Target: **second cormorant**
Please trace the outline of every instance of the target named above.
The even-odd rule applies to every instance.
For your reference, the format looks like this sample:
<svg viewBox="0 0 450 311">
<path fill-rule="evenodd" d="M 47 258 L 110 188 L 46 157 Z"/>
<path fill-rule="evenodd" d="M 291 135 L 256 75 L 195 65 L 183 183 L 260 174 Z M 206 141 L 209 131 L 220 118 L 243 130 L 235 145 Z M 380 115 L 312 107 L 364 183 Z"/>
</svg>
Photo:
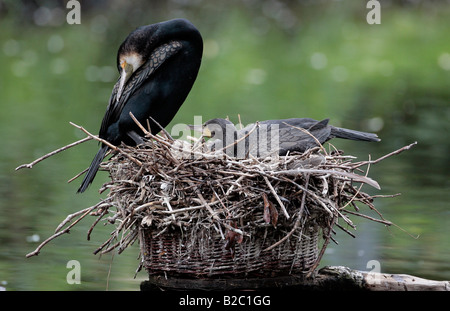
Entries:
<svg viewBox="0 0 450 311">
<path fill-rule="evenodd" d="M 224 119 L 216 118 L 205 122 L 201 128 L 190 126 L 192 129 L 201 130 L 204 136 L 212 138 L 212 140 L 208 141 L 208 145 L 211 150 L 220 150 L 232 157 L 245 158 L 250 154 L 257 157 L 264 157 L 276 153 L 280 155 L 285 155 L 289 152 L 303 152 L 324 143 L 333 138 L 338 138 L 362 141 L 376 142 L 380 140 L 376 134 L 336 127 L 328 124 L 329 119 L 319 121 L 308 118 L 297 118 L 261 121 L 256 124 L 251 124 L 240 130 L 239 131 L 231 121 Z"/>
</svg>

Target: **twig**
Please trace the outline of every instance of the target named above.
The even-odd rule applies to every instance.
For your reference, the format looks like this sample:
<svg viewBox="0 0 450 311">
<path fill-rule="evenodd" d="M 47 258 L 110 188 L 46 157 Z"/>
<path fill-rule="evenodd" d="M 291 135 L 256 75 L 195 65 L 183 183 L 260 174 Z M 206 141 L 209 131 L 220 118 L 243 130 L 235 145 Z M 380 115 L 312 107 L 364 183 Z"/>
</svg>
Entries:
<svg viewBox="0 0 450 311">
<path fill-rule="evenodd" d="M 40 252 L 43 247 L 52 240 L 58 237 L 59 236 L 69 232 L 69 228 L 66 228 L 66 229 L 55 234 L 54 234 L 41 243 L 34 251 L 27 254 L 26 257 L 26 258 L 30 258 L 30 257 L 39 255 Z"/>
<path fill-rule="evenodd" d="M 400 154 L 402 152 L 406 150 L 408 150 L 414 146 L 417 145 L 418 142 L 417 141 L 409 145 L 403 147 L 390 153 L 379 158 L 375 160 L 364 161 L 357 163 L 352 166 L 353 169 L 355 169 L 361 166 L 363 166 L 369 164 L 375 164 L 380 162 L 385 159 L 394 155 Z"/>
<path fill-rule="evenodd" d="M 355 200 L 355 198 L 359 195 L 363 185 L 362 183 L 359 188 L 357 190 L 353 197 L 340 209 L 344 209 Z M 369 163 L 366 171 L 365 177 L 367 178 L 370 167 L 370 163 Z M 369 157 L 369 161 L 370 161 L 370 155 Z"/>
<path fill-rule="evenodd" d="M 307 274 L 306 278 L 310 278 L 312 274 L 316 269 L 320 262 L 324 254 L 325 250 L 329 243 L 331 237 L 332 231 L 332 229 L 336 221 L 337 217 L 333 217 L 331 220 L 329 225 L 328 226 L 328 233 L 325 239 L 321 249 L 315 262 L 312 266 Z"/>
<path fill-rule="evenodd" d="M 117 151 L 128 158 L 133 162 L 139 166 L 142 166 L 142 163 L 138 160 L 130 156 L 130 155 L 119 148 L 113 145 L 107 141 L 97 136 L 92 134 L 85 129 L 81 126 L 74 124 L 76 123 L 70 122 L 69 122 L 71 125 L 79 129 L 89 136 L 98 141 L 106 145 L 110 148 L 115 151 Z"/>
<path fill-rule="evenodd" d="M 80 215 L 82 211 L 83 212 L 85 213 L 69 226 L 63 230 L 56 233 L 51 236 L 44 241 L 32 252 L 27 254 L 26 257 L 28 258 L 39 254 L 41 249 L 48 243 L 52 240 L 63 234 L 68 233 L 73 226 L 74 226 L 92 211 L 95 207 L 94 205 L 93 207 L 87 208 L 79 212 L 78 212 L 74 214 Z"/>
<path fill-rule="evenodd" d="M 105 246 L 110 244 L 111 240 L 112 240 L 117 237 L 116 236 L 115 234 L 114 234 L 94 251 L 93 254 L 95 255 L 102 250 Z"/>
<path fill-rule="evenodd" d="M 169 200 L 167 196 L 163 197 L 163 202 L 167 207 L 169 211 L 169 212 L 173 212 L 173 210 Z M 171 215 L 174 222 L 176 221 L 175 215 L 172 213 Z"/>
<path fill-rule="evenodd" d="M 284 205 L 280 199 L 278 195 L 275 190 L 266 176 L 263 176 L 264 179 L 269 188 L 279 204 L 283 212 L 287 219 L 291 218 L 287 211 Z"/>
<path fill-rule="evenodd" d="M 153 117 L 149 116 L 149 117 L 160 129 L 165 135 L 167 139 L 168 139 L 172 142 L 175 140 L 172 137 L 165 128 L 160 125 L 161 124 L 157 122 Z"/>
<path fill-rule="evenodd" d="M 285 122 L 282 123 L 291 127 L 301 131 L 306 134 L 312 137 L 324 153 L 326 156 L 327 154 L 326 150 L 317 138 L 313 135 L 306 129 L 299 127 L 294 126 Z"/>
<path fill-rule="evenodd" d="M 75 180 L 86 172 L 87 172 L 89 168 L 87 168 L 85 169 L 73 177 L 66 182 L 69 183 L 70 183 Z"/>
<path fill-rule="evenodd" d="M 306 197 L 307 192 L 305 191 L 304 190 L 302 197 L 302 199 L 300 209 L 297 216 L 297 219 L 291 231 L 287 234 L 281 239 L 272 245 L 263 250 L 265 253 L 265 251 L 269 251 L 276 247 L 288 239 L 298 228 L 302 219 L 303 219 L 302 216 L 304 208 Z M 305 189 L 307 189 L 309 185 L 309 174 L 308 176 L 305 185 Z"/>
<path fill-rule="evenodd" d="M 248 234 L 247 234 L 241 230 L 233 227 L 224 222 L 223 223 L 218 215 L 217 217 L 217 213 L 213 211 L 213 210 L 206 200 L 205 200 L 203 196 L 198 189 L 199 188 L 195 188 L 195 192 L 196 192 L 199 198 L 202 202 L 213 218 L 215 220 L 226 228 L 239 234 L 248 236 Z M 224 239 L 223 233 L 221 232 L 222 238 Z M 219 229 L 220 231 L 220 227 L 219 225 Z"/>
<path fill-rule="evenodd" d="M 331 170 L 325 169 L 309 169 L 297 168 L 290 170 L 282 170 L 271 173 L 274 175 L 296 175 L 300 173 L 321 174 L 325 174 L 338 175 L 346 177 L 352 179 L 357 182 L 365 183 L 379 190 L 381 189 L 378 183 L 374 180 L 370 178 L 352 173 L 344 171 Z"/>
<path fill-rule="evenodd" d="M 69 222 L 74 218 L 82 214 L 85 214 L 87 210 L 88 212 L 92 211 L 95 206 L 91 206 L 93 207 L 86 208 L 77 212 L 68 215 L 56 228 L 54 232 L 57 233 Z"/>
<path fill-rule="evenodd" d="M 219 150 L 218 151 L 218 152 L 222 152 L 227 149 L 236 145 L 241 142 L 241 141 L 245 139 L 251 134 L 259 127 L 259 123 L 257 121 L 254 126 L 253 126 L 251 130 L 242 137 L 236 140 L 232 143 L 224 147 Z M 227 153 L 223 154 L 226 155 L 227 155 Z"/>
<path fill-rule="evenodd" d="M 104 215 L 108 213 L 108 208 L 104 208 L 102 212 L 97 218 L 91 226 L 87 233 L 87 238 L 88 242 L 90 240 L 90 236 L 94 228 L 97 224 L 104 216 Z"/>
<path fill-rule="evenodd" d="M 382 219 L 377 219 L 361 213 L 356 212 L 349 210 L 345 210 L 345 213 L 347 213 L 358 216 L 359 217 L 365 218 L 375 222 L 378 222 L 383 224 L 389 226 L 393 225 L 393 223 L 389 221 Z"/>
<path fill-rule="evenodd" d="M 335 225 L 343 231 L 352 237 L 355 238 L 356 236 L 348 230 L 346 229 L 338 223 L 336 221 Z"/>
<path fill-rule="evenodd" d="M 145 136 L 146 135 L 151 134 L 146 128 L 145 130 L 145 127 L 137 120 L 132 112 L 129 112 L 129 114 L 133 120 L 143 132 Z"/>
</svg>

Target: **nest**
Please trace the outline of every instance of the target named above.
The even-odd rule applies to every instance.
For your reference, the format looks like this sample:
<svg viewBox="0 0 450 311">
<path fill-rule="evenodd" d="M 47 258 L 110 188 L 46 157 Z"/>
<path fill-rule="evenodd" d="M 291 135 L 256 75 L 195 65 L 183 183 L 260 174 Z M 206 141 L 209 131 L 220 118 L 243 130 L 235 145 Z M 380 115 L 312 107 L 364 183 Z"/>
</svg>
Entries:
<svg viewBox="0 0 450 311">
<path fill-rule="evenodd" d="M 320 234 L 324 239 L 324 246 L 332 236 L 333 228 L 337 226 L 346 232 L 352 234 L 347 228 L 356 228 L 346 214 L 359 214 L 357 201 L 376 211 L 373 202 L 373 197 L 361 190 L 361 185 L 365 183 L 379 189 L 377 182 L 363 175 L 362 166 L 369 162 L 353 162 L 354 157 L 344 155 L 336 149 L 329 153 L 322 147 L 313 148 L 302 154 L 261 158 L 236 159 L 219 152 L 207 151 L 204 142 L 187 143 L 172 141 L 170 137 L 154 136 L 138 148 L 125 146 L 101 167 L 110 173 L 111 181 L 103 185 L 100 191 L 109 190 L 107 199 L 102 203 L 108 206 L 100 211 L 100 215 L 114 207 L 116 211 L 110 222 L 120 220 L 120 224 L 111 238 L 121 236 L 118 243 L 110 245 L 105 251 L 118 247 L 120 251 L 139 238 L 141 245 L 142 263 L 150 274 L 168 273 L 175 275 L 198 277 L 221 275 L 244 276 L 255 275 L 262 276 L 288 274 L 315 270 L 320 260 L 318 244 Z M 386 224 L 391 224 L 385 220 L 380 220 Z"/>
<path fill-rule="evenodd" d="M 411 147 L 407 146 L 376 160 L 358 161 L 352 156 L 345 155 L 333 147 L 328 151 L 322 146 L 311 149 L 304 153 L 262 158 L 235 159 L 224 154 L 205 150 L 203 141 L 185 142 L 175 141 L 169 136 L 152 135 L 146 131 L 148 140 L 138 147 L 121 146 L 112 148 L 112 157 L 101 165 L 101 169 L 109 172 L 111 180 L 102 186 L 100 193 L 109 190 L 106 197 L 95 205 L 70 215 L 57 227 L 56 233 L 27 256 L 37 255 L 42 247 L 52 239 L 67 232 L 88 214 L 97 217 L 88 232 L 88 240 L 92 231 L 101 220 L 114 225 L 111 235 L 94 253 L 107 253 L 117 249 L 119 254 L 138 239 L 140 243 L 141 257 L 139 269 L 144 266 L 150 274 L 166 274 L 196 277 L 258 275 L 268 276 L 313 271 L 318 265 L 336 227 L 353 236 L 351 229 L 357 229 L 348 215 L 360 216 L 387 225 L 392 225 L 375 209 L 373 201 L 376 196 L 362 192 L 362 186 L 366 184 L 379 189 L 378 183 L 367 177 L 369 166 Z M 374 219 L 360 211 L 361 204 L 379 215 Z M 47 157 L 87 140 L 87 138 L 50 153 Z M 104 142 L 81 127 L 74 125 L 87 133 L 88 137 Z M 45 156 L 22 167 L 31 167 Z M 324 241 L 319 248 L 319 240 Z"/>
</svg>

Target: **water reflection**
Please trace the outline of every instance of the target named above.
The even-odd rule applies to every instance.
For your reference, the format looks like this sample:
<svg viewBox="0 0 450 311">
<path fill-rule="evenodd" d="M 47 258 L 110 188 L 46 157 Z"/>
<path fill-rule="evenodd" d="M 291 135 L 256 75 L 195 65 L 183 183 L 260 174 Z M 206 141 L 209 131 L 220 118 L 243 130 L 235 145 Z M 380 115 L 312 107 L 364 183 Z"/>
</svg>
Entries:
<svg viewBox="0 0 450 311">
<path fill-rule="evenodd" d="M 382 193 L 387 194 L 402 193 L 399 197 L 388 199 L 376 199 L 375 205 L 385 218 L 394 222 L 396 226 L 388 227 L 361 219 L 357 220 L 356 239 L 347 236 L 339 231 L 336 238 L 341 245 L 332 245 L 321 264 L 342 264 L 368 271 L 366 265 L 369 260 L 379 260 L 382 272 L 395 273 L 407 273 L 437 280 L 448 280 L 450 276 L 450 264 L 447 259 L 450 255 L 450 245 L 448 239 L 450 220 L 450 211 L 448 203 L 450 198 L 450 186 L 448 162 L 449 158 L 448 153 L 430 151 L 429 141 L 425 140 L 423 136 L 417 135 L 419 144 L 410 150 L 397 156 L 375 165 L 371 169 L 370 175 L 378 181 L 382 188 Z M 410 139 L 409 135 L 401 136 L 398 132 L 407 133 L 409 127 L 397 127 L 394 131 L 383 131 L 380 137 L 387 137 L 376 147 L 370 146 L 367 151 L 373 156 L 392 151 L 392 147 L 399 141 Z M 445 127 L 446 119 L 437 115 L 431 116 L 435 112 L 431 109 L 418 111 L 423 117 L 432 119 L 437 123 Z M 448 145 L 443 144 L 441 148 L 446 149 Z M 388 138 L 395 136 L 394 141 Z M 438 131 L 433 135 L 439 135 Z"/>
</svg>

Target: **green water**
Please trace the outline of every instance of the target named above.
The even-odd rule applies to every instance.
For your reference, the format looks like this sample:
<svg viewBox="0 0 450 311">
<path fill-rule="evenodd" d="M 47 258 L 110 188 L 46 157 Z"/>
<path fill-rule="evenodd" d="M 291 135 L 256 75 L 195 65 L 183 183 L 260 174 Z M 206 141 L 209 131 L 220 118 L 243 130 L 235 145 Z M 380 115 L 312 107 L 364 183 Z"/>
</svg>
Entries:
<svg viewBox="0 0 450 311">
<path fill-rule="evenodd" d="M 444 4 L 384 7 L 380 25 L 367 25 L 365 18 L 368 9 L 349 1 L 325 2 L 320 5 L 289 5 L 276 1 L 267 1 L 263 7 L 252 1 L 237 1 L 229 5 L 213 1 L 189 5 L 176 2 L 155 2 L 154 6 L 139 1 L 133 6 L 98 5 L 85 8 L 80 25 L 68 25 L 65 21 L 66 9 L 56 7 L 33 14 L 11 1 L 6 1 L 9 11 L 0 11 L 0 138 L 0 285 L 8 290 L 138 290 L 140 282 L 146 278 L 145 272 L 135 273 L 138 263 L 138 245 L 134 245 L 121 254 L 97 256 L 91 253 L 110 236 L 111 226 L 97 226 L 88 242 L 85 235 L 95 218 L 87 218 L 66 234 L 48 244 L 37 257 L 24 258 L 41 242 L 53 233 L 57 225 L 69 214 L 94 204 L 104 197 L 95 191 L 108 177 L 100 173 L 89 190 L 83 195 L 75 194 L 80 180 L 67 184 L 68 180 L 88 166 L 97 149 L 96 143 L 88 142 L 48 159 L 29 170 L 14 171 L 18 165 L 30 162 L 48 152 L 84 137 L 83 133 L 69 125 L 69 120 L 97 133 L 116 76 L 115 61 L 117 47 L 128 33 L 137 26 L 180 16 L 190 19 L 202 32 L 205 43 L 205 53 L 198 79 L 190 95 L 172 123 L 192 123 L 195 115 L 208 118 L 240 115 L 244 123 L 266 119 L 294 117 L 330 118 L 333 124 L 361 130 L 377 131 L 382 140 L 377 145 L 333 140 L 333 145 L 361 159 L 377 158 L 415 141 L 419 144 L 410 150 L 371 167 L 369 175 L 380 183 L 382 190 L 363 189 L 372 193 L 385 195 L 401 193 L 398 197 L 376 199 L 375 205 L 385 218 L 397 224 L 389 227 L 354 217 L 357 228 L 354 239 L 338 229 L 335 238 L 340 245 L 330 244 L 320 265 L 341 265 L 369 271 L 368 261 L 378 260 L 382 272 L 411 274 L 437 280 L 450 280 L 449 138 L 450 102 L 450 43 L 448 39 L 450 6 Z M 69 260 L 77 260 L 81 267 L 81 284 L 67 284 Z M 44 23 L 49 11 L 52 15 L 54 23 Z"/>
</svg>

